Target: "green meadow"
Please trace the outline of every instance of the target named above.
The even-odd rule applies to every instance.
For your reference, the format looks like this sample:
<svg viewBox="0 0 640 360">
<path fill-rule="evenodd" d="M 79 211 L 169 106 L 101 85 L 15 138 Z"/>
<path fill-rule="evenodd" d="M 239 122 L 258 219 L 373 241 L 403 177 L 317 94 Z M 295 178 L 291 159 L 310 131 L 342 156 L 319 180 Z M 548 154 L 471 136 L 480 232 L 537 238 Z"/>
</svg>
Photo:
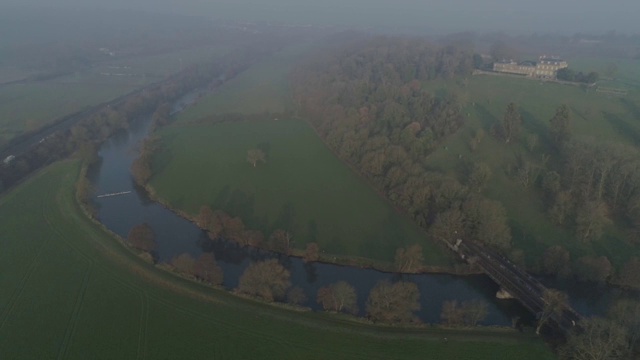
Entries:
<svg viewBox="0 0 640 360">
<path fill-rule="evenodd" d="M 328 314 L 292 311 L 236 297 L 226 292 L 202 286 L 161 271 L 142 261 L 83 214 L 75 201 L 73 187 L 78 175 L 79 165 L 75 162 L 61 162 L 45 169 L 0 199 L 0 270 L 0 358 L 5 359 L 264 359 L 491 359 L 553 359 L 554 355 L 541 340 L 507 330 L 452 331 L 433 329 L 407 329 L 378 327 L 354 322 Z"/>
<path fill-rule="evenodd" d="M 247 121 L 209 125 L 174 126 L 161 130 L 162 148 L 153 161 L 154 174 L 150 185 L 172 206 L 196 215 L 202 205 L 209 205 L 214 209 L 222 209 L 234 216 L 240 216 L 249 228 L 262 230 L 267 236 L 275 229 L 284 229 L 292 233 L 295 247 L 302 248 L 309 242 L 317 242 L 322 250 L 334 254 L 365 257 L 377 260 L 392 261 L 396 248 L 417 243 L 422 245 L 427 263 L 433 265 L 447 264 L 450 257 L 444 249 L 428 240 L 425 234 L 405 216 L 399 213 L 329 151 L 305 122 L 297 120 L 278 120 L 266 119 L 262 121 Z M 254 167 L 245 159 L 250 148 L 260 148 L 265 152 L 267 160 Z"/>
<path fill-rule="evenodd" d="M 519 153 L 534 162 L 541 162 L 545 152 L 544 148 L 548 142 L 548 127 L 557 107 L 566 103 L 572 111 L 572 131 L 575 137 L 591 138 L 601 141 L 636 145 L 640 144 L 640 97 L 639 88 L 632 88 L 626 97 L 607 96 L 592 89 L 511 77 L 480 75 L 464 80 L 426 84 L 435 93 L 456 93 L 467 104 L 464 110 L 468 120 L 465 127 L 445 142 L 427 161 L 427 165 L 446 173 L 460 174 L 460 169 L 467 161 L 487 163 L 492 171 L 492 177 L 485 192 L 487 196 L 501 202 L 506 209 L 514 241 L 514 247 L 523 250 L 528 264 L 535 264 L 547 247 L 559 244 L 570 250 L 574 259 L 588 255 L 607 255 L 614 265 L 619 266 L 631 256 L 639 255 L 640 251 L 626 240 L 624 232 L 610 224 L 601 240 L 588 244 L 578 243 L 570 230 L 552 224 L 545 212 L 542 194 L 532 186 L 526 188 L 507 173 Z M 501 122 L 509 102 L 517 104 L 523 117 L 523 124 L 519 142 L 507 145 L 490 134 L 491 127 Z M 470 150 L 468 143 L 477 129 L 483 129 L 486 135 L 475 152 Z M 534 134 L 538 136 L 539 144 L 532 153 L 526 148 L 524 138 Z M 621 76 L 634 77 L 632 67 L 620 67 Z M 598 62 L 584 62 L 585 70 Z"/>
</svg>

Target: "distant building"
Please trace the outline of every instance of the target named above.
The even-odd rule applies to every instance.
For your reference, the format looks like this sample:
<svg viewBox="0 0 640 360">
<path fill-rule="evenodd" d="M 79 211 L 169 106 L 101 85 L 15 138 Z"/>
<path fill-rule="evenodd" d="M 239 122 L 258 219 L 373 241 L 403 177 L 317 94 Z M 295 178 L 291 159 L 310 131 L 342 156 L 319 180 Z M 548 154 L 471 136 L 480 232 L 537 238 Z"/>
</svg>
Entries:
<svg viewBox="0 0 640 360">
<path fill-rule="evenodd" d="M 540 78 L 551 79 L 555 79 L 558 70 L 568 67 L 568 62 L 557 57 L 549 57 L 545 55 L 539 58 L 538 62 L 526 61 L 518 63 L 512 60 L 495 62 L 492 69 L 497 72 Z"/>
</svg>

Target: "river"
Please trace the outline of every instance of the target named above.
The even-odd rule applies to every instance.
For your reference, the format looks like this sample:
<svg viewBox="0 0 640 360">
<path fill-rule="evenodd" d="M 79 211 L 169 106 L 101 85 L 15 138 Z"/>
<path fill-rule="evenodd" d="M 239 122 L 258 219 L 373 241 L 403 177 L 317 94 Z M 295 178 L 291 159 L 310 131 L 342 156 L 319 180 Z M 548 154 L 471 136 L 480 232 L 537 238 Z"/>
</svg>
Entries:
<svg viewBox="0 0 640 360">
<path fill-rule="evenodd" d="M 417 284 L 421 295 L 421 308 L 418 315 L 423 322 L 439 323 L 443 301 L 449 300 L 467 301 L 480 299 L 488 304 L 488 315 L 481 325 L 511 326 L 513 318 L 519 318 L 522 324 L 531 324 L 534 316 L 515 300 L 499 300 L 494 297 L 499 287 L 484 275 L 468 276 L 458 276 L 442 274 L 402 275 L 381 272 L 374 270 L 320 263 L 304 263 L 301 259 L 274 254 L 263 250 L 243 248 L 227 241 L 211 241 L 203 231 L 190 222 L 148 198 L 143 190 L 136 186 L 130 172 L 131 165 L 137 156 L 140 143 L 147 136 L 151 121 L 144 119 L 133 124 L 128 131 L 120 131 L 103 144 L 99 151 L 100 161 L 88 172 L 98 194 L 132 191 L 128 194 L 94 199 L 98 209 L 98 219 L 109 229 L 125 238 L 133 226 L 146 222 L 155 230 L 158 260 L 166 263 L 179 254 L 188 253 L 195 257 L 203 253 L 212 251 L 224 272 L 224 288 L 231 289 L 237 288 L 239 276 L 252 261 L 277 257 L 291 273 L 291 283 L 303 289 L 310 300 L 304 305 L 320 311 L 320 307 L 315 301 L 317 290 L 321 287 L 343 280 L 355 287 L 358 297 L 359 315 L 363 316 L 369 291 L 378 281 L 403 279 Z M 563 284 L 570 294 L 573 306 L 583 314 L 600 314 L 616 295 L 614 291 L 605 289 L 596 291 L 587 287 Z M 181 109 L 186 105 L 183 101 L 174 108 Z"/>
</svg>

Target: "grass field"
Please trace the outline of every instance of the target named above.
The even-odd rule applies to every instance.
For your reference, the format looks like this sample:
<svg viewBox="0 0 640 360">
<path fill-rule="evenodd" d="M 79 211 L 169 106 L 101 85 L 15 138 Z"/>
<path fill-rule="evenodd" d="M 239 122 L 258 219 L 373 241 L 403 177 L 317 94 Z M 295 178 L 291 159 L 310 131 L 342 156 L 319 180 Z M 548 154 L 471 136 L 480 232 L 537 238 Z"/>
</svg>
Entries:
<svg viewBox="0 0 640 360">
<path fill-rule="evenodd" d="M 308 46 L 299 45 L 287 48 L 264 61 L 256 64 L 223 86 L 220 90 L 201 99 L 198 104 L 191 107 L 179 115 L 179 120 L 183 122 L 195 121 L 212 114 L 232 113 L 249 114 L 268 112 L 283 112 L 290 104 L 290 94 L 287 74 L 294 63 L 304 54 Z"/>
<path fill-rule="evenodd" d="M 158 194 L 173 206 L 194 214 L 205 204 L 241 217 L 249 227 L 259 229 L 268 234 L 278 228 L 290 231 L 295 241 L 294 247 L 303 248 L 307 242 L 316 241 L 327 253 L 366 257 L 377 260 L 392 261 L 397 247 L 419 243 L 423 246 L 427 262 L 434 265 L 445 264 L 451 259 L 447 252 L 429 241 L 416 225 L 397 212 L 327 149 L 307 124 L 301 121 L 268 119 L 264 121 L 249 121 L 214 125 L 176 126 L 164 129 L 161 133 L 163 150 L 154 159 L 154 175 L 151 184 Z M 246 161 L 247 149 L 264 148 L 268 160 L 254 168 Z"/>
<path fill-rule="evenodd" d="M 0 270 L 0 359 L 212 359 L 519 359 L 526 360 L 554 359 L 553 353 L 538 339 L 525 337 L 514 332 L 485 331 L 403 330 L 362 325 L 324 314 L 294 312 L 234 297 L 224 292 L 199 286 L 155 269 L 144 263 L 85 217 L 75 203 L 72 188 L 78 172 L 78 163 L 64 162 L 48 168 L 0 199 Z"/>
<path fill-rule="evenodd" d="M 468 118 L 466 126 L 429 157 L 428 165 L 447 173 L 456 173 L 464 161 L 481 161 L 491 166 L 493 175 L 485 195 L 501 202 L 506 208 L 512 230 L 515 247 L 523 250 L 529 264 L 534 264 L 548 246 L 559 244 L 567 247 L 575 258 L 587 255 L 607 255 L 614 265 L 619 266 L 631 256 L 639 254 L 639 250 L 626 242 L 620 231 L 611 225 L 602 239 L 592 244 L 582 244 L 574 240 L 571 231 L 552 224 L 545 213 L 541 194 L 531 188 L 526 189 L 507 174 L 507 168 L 516 161 L 516 153 L 524 154 L 535 161 L 540 161 L 543 152 L 540 147 L 531 156 L 523 142 L 506 145 L 490 135 L 490 128 L 501 121 L 508 103 L 515 102 L 523 116 L 523 136 L 537 133 L 543 146 L 548 140 L 547 134 L 549 121 L 560 104 L 568 104 L 572 111 L 572 130 L 576 137 L 591 137 L 599 140 L 634 145 L 640 144 L 640 119 L 638 109 L 640 98 L 635 90 L 622 98 L 605 96 L 592 90 L 584 90 L 579 87 L 515 78 L 495 76 L 474 76 L 464 82 L 436 82 L 427 85 L 432 91 L 462 94 L 469 105 L 464 110 Z M 485 129 L 486 136 L 475 152 L 469 150 L 468 143 L 474 131 L 479 128 Z"/>
</svg>

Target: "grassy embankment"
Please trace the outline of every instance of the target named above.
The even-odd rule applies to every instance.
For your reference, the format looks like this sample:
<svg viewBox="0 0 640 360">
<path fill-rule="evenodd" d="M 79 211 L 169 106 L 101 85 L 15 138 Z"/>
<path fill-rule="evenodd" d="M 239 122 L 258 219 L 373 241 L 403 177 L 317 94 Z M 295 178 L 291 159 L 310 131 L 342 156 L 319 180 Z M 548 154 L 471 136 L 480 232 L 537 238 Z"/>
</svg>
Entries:
<svg viewBox="0 0 640 360">
<path fill-rule="evenodd" d="M 469 105 L 464 109 L 468 114 L 468 121 L 465 127 L 452 137 L 429 158 L 428 165 L 452 174 L 459 172 L 462 164 L 467 161 L 483 162 L 490 165 L 493 175 L 485 193 L 489 197 L 499 201 L 505 206 L 512 229 L 515 247 L 523 250 L 528 264 L 536 263 L 547 247 L 558 244 L 568 248 L 574 259 L 587 255 L 607 255 L 615 267 L 619 266 L 631 256 L 640 255 L 640 250 L 626 241 L 624 232 L 613 224 L 608 227 L 605 234 L 600 240 L 586 244 L 578 242 L 571 231 L 552 224 L 545 212 L 542 194 L 532 186 L 525 188 L 515 179 L 507 175 L 508 166 L 515 163 L 516 154 L 523 154 L 531 161 L 540 162 L 548 141 L 548 123 L 559 104 L 567 104 L 572 110 L 572 130 L 575 137 L 591 137 L 601 141 L 636 145 L 640 143 L 640 126 L 638 108 L 640 104 L 639 87 L 628 87 L 630 91 L 626 97 L 613 97 L 578 87 L 515 78 L 491 76 L 470 77 L 465 85 L 463 81 L 434 83 L 426 85 L 437 92 L 448 92 L 460 94 Z M 490 135 L 490 127 L 502 121 L 508 102 L 517 103 L 523 116 L 523 128 L 519 142 L 508 145 Z M 640 76 L 633 67 L 621 66 L 616 84 L 638 82 Z M 475 131 L 481 127 L 487 135 L 474 153 L 467 144 Z M 526 148 L 524 138 L 531 134 L 538 135 L 540 144 L 532 153 Z M 600 69 L 594 65 L 607 63 L 603 61 L 590 62 L 585 59 L 578 70 Z"/>
<path fill-rule="evenodd" d="M 430 265 L 447 265 L 452 257 L 439 246 L 428 240 L 423 232 L 407 218 L 394 209 L 326 148 L 308 125 L 302 121 L 265 119 L 261 121 L 217 124 L 193 123 L 207 115 L 234 112 L 246 114 L 283 111 L 288 105 L 288 87 L 285 75 L 301 49 L 293 49 L 280 54 L 252 68 L 222 87 L 220 91 L 201 100 L 199 104 L 185 111 L 173 125 L 161 131 L 162 150 L 154 159 L 154 175 L 150 184 L 160 197 L 172 206 L 193 215 L 205 204 L 241 217 L 249 228 L 262 230 L 267 237 L 275 229 L 281 228 L 293 233 L 294 248 L 304 249 L 307 242 L 316 242 L 328 253 L 391 262 L 397 248 L 418 243 L 423 247 L 426 263 Z M 265 149 L 268 160 L 254 168 L 246 161 L 247 150 L 258 147 Z"/>
<path fill-rule="evenodd" d="M 166 359 L 188 358 L 257 359 L 413 359 L 554 359 L 553 355 L 541 341 L 508 331 L 451 331 L 422 329 L 406 330 L 363 325 L 325 314 L 294 312 L 235 297 L 225 292 L 201 286 L 160 271 L 143 262 L 85 216 L 75 202 L 73 187 L 80 166 L 75 162 L 63 162 L 47 168 L 0 199 L 0 238 L 2 242 L 0 270 L 0 359 L 42 359 L 47 358 L 74 359 L 128 359 L 133 358 Z"/>
</svg>

